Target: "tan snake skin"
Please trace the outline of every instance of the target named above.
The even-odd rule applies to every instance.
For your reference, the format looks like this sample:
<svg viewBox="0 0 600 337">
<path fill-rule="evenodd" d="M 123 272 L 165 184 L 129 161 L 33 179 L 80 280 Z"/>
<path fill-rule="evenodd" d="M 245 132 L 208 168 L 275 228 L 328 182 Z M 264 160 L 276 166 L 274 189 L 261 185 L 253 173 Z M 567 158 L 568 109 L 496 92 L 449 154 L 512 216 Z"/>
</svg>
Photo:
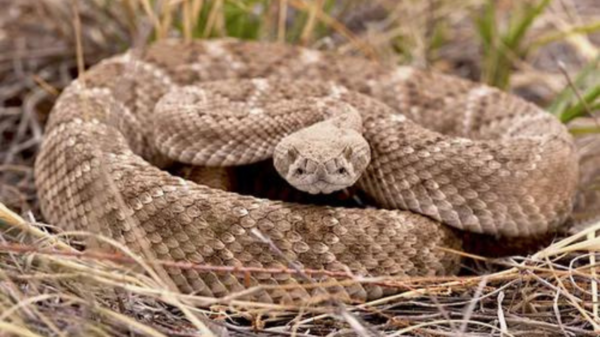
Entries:
<svg viewBox="0 0 600 337">
<path fill-rule="evenodd" d="M 268 267 L 285 267 L 290 260 L 308 268 L 352 272 L 357 275 L 432 276 L 456 273 L 460 258 L 438 247 L 460 249 L 461 241 L 456 229 L 505 237 L 533 237 L 557 229 L 570 214 L 578 180 L 578 163 L 571 137 L 557 119 L 533 105 L 489 87 L 446 76 L 403 67 L 391 67 L 360 59 L 276 44 L 219 40 L 190 42 L 162 41 L 144 50 L 103 60 L 65 90 L 51 113 L 42 150 L 37 159 L 35 176 L 42 209 L 48 220 L 63 227 L 89 230 L 108 234 L 138 252 L 149 252 L 154 258 L 220 265 Z M 213 91 L 224 97 L 223 103 L 250 98 L 250 105 L 263 100 L 266 108 L 231 119 L 242 109 L 200 116 L 200 124 L 191 123 L 191 134 L 166 147 L 185 146 L 202 150 L 205 163 L 216 165 L 255 161 L 269 156 L 284 133 L 325 118 L 314 104 L 325 99 L 332 106 L 330 81 L 352 90 L 337 96 L 361 112 L 364 136 L 371 146 L 372 160 L 357 186 L 376 201 L 380 209 L 339 208 L 272 201 L 219 190 L 179 178 L 159 169 L 170 162 L 158 152 L 153 131 L 157 126 L 153 108 L 167 92 L 182 85 L 195 85 L 200 92 Z M 166 270 L 181 291 L 221 297 L 257 284 L 293 285 L 305 282 L 288 274 L 255 273 L 248 279 L 241 275 L 173 269 Z M 254 300 L 284 302 L 305 299 L 313 290 L 298 287 L 292 291 L 263 290 L 253 295 Z M 393 290 L 376 285 L 328 289 L 358 301 L 378 297 Z M 280 90 L 261 81 L 240 81 L 244 78 L 268 78 L 284 82 L 324 80 L 329 84 L 306 82 Z M 255 235 L 255 229 L 271 239 L 284 255 L 275 253 Z M 216 84 L 202 82 L 227 79 L 233 81 Z"/>
</svg>

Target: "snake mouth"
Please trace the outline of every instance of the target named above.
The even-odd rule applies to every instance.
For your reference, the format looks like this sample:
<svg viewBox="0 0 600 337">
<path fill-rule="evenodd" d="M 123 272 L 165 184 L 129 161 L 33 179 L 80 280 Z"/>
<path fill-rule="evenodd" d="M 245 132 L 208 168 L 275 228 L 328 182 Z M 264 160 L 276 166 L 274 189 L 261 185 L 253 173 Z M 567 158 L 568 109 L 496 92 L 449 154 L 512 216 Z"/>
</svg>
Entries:
<svg viewBox="0 0 600 337">
<path fill-rule="evenodd" d="M 332 183 L 322 180 L 318 180 L 311 183 L 302 184 L 295 187 L 300 190 L 314 195 L 319 194 L 329 194 L 343 189 L 347 186 L 343 184 L 336 184 Z"/>
</svg>

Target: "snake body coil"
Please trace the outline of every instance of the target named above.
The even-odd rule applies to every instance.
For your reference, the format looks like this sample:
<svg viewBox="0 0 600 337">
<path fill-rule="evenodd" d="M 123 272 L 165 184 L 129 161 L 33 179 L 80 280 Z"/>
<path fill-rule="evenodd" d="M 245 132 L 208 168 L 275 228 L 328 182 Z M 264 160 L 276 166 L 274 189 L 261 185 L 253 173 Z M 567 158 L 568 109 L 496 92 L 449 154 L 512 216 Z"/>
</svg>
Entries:
<svg viewBox="0 0 600 337">
<path fill-rule="evenodd" d="M 162 41 L 137 54 L 133 51 L 101 62 L 65 90 L 51 113 L 44 144 L 36 162 L 35 178 L 45 218 L 66 228 L 85 229 L 109 235 L 139 252 L 150 253 L 154 258 L 229 266 L 284 267 L 292 260 L 307 268 L 340 271 L 349 270 L 358 275 L 432 276 L 456 273 L 460 258 L 438 247 L 460 249 L 461 241 L 454 229 L 510 237 L 534 237 L 558 228 L 570 214 L 578 180 L 578 162 L 570 134 L 557 119 L 533 105 L 489 87 L 451 77 L 403 67 L 389 67 L 358 58 L 347 57 L 284 45 L 224 40 L 187 43 Z M 239 195 L 190 182 L 161 170 L 171 157 L 212 166 L 246 163 L 270 157 L 285 134 L 323 119 L 327 112 L 343 105 L 361 112 L 362 134 L 371 147 L 371 162 L 357 183 L 360 189 L 373 198 L 381 209 L 356 209 L 294 204 Z M 183 291 L 221 297 L 246 288 L 246 280 L 235 275 L 172 268 L 167 270 L 174 283 Z M 279 302 L 305 299 L 311 291 L 298 286 L 294 291 L 266 290 L 253 294 L 258 300 Z M 356 300 L 382 296 L 387 290 L 375 285 L 357 285 L 333 289 Z M 250 284 L 292 285 L 302 282 L 287 274 L 257 273 L 250 278 Z M 207 114 L 191 118 L 175 114 L 206 95 L 219 98 L 206 106 Z M 162 127 L 154 110 L 157 105 L 174 108 L 174 119 L 183 118 L 182 127 Z M 284 253 L 276 254 L 255 235 L 257 229 Z M 276 86 L 268 84 L 303 80 L 296 85 Z M 177 91 L 183 92 L 175 99 L 158 101 Z"/>
</svg>

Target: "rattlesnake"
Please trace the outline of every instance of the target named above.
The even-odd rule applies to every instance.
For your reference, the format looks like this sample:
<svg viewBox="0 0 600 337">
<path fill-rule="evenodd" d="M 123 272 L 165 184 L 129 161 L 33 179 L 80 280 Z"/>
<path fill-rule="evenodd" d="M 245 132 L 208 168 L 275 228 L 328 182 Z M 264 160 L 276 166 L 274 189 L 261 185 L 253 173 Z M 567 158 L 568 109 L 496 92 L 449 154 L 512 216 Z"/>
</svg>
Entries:
<svg viewBox="0 0 600 337">
<path fill-rule="evenodd" d="M 48 220 L 63 227 L 101 232 L 121 241 L 135 251 L 149 253 L 152 258 L 219 265 L 280 268 L 292 261 L 306 268 L 349 272 L 361 276 L 429 276 L 453 274 L 458 270 L 459 256 L 439 247 L 461 249 L 460 230 L 494 235 L 505 238 L 534 237 L 559 228 L 571 211 L 578 180 L 578 162 L 571 136 L 559 121 L 534 105 L 487 86 L 439 74 L 281 44 L 224 40 L 184 42 L 167 40 L 102 61 L 65 89 L 52 111 L 34 173 L 43 213 Z M 280 138 L 297 129 L 342 113 L 346 109 L 358 111 L 363 120 L 359 129 L 370 145 L 371 161 L 356 185 L 376 201 L 378 208 L 339 208 L 272 201 L 215 189 L 171 175 L 164 170 L 174 157 L 181 161 L 219 166 L 270 158 Z M 255 273 L 250 276 L 167 268 L 171 280 L 182 291 L 220 297 L 253 285 L 294 285 L 304 281 L 285 273 Z M 278 302 L 304 299 L 313 291 L 298 286 L 290 291 L 265 289 L 252 295 L 257 300 Z M 338 293 L 360 300 L 377 297 L 391 291 L 378 285 L 334 287 Z M 154 108 L 183 123 L 166 126 Z M 269 238 L 279 252 L 273 251 L 257 232 Z"/>
</svg>

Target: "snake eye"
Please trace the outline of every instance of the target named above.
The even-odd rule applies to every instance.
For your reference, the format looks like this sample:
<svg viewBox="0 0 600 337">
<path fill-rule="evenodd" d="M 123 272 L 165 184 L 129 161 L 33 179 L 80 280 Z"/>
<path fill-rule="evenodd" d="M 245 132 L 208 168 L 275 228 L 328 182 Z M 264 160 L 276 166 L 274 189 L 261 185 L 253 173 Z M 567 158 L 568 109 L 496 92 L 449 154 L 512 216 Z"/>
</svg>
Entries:
<svg viewBox="0 0 600 337">
<path fill-rule="evenodd" d="M 337 173 L 340 174 L 344 174 L 348 171 L 343 167 L 342 167 L 338 169 Z"/>
</svg>

